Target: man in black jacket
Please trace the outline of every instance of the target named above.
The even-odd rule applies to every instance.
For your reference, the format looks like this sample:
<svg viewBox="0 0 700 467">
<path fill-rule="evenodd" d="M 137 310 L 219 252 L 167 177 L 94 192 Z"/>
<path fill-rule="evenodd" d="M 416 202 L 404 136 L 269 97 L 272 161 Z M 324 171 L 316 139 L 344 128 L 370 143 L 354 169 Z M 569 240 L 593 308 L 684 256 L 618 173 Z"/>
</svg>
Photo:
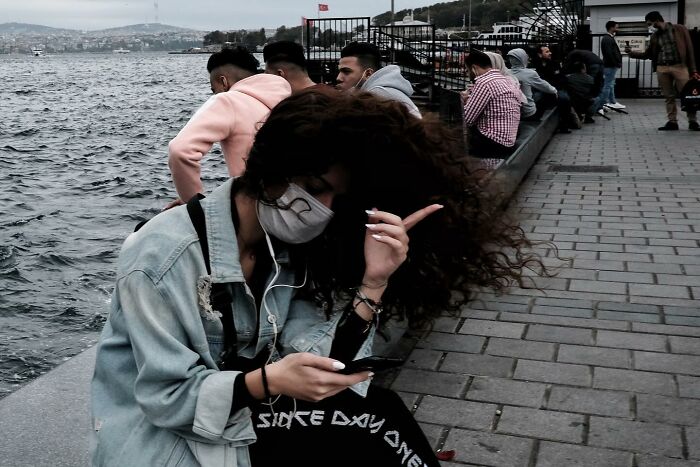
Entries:
<svg viewBox="0 0 700 467">
<path fill-rule="evenodd" d="M 615 35 L 618 31 L 618 23 L 614 21 L 607 21 L 606 26 L 607 34 L 601 38 L 601 53 L 604 65 L 603 72 L 603 87 L 601 92 L 596 101 L 597 110 L 603 105 L 610 108 L 621 110 L 627 107 L 617 102 L 614 93 L 615 81 L 615 77 L 618 71 L 622 66 L 622 56 L 618 45 L 614 38 Z"/>
<path fill-rule="evenodd" d="M 589 50 L 575 49 L 567 54 L 564 64 L 564 71 L 567 75 L 581 71 L 576 69 L 579 63 L 585 65 L 587 74 L 593 78 L 593 82 L 592 96 L 597 96 L 601 93 L 603 85 L 603 73 L 604 63 L 596 54 Z M 589 116 L 594 113 L 603 116 L 604 112 L 600 103 L 596 100 L 590 108 Z"/>
</svg>

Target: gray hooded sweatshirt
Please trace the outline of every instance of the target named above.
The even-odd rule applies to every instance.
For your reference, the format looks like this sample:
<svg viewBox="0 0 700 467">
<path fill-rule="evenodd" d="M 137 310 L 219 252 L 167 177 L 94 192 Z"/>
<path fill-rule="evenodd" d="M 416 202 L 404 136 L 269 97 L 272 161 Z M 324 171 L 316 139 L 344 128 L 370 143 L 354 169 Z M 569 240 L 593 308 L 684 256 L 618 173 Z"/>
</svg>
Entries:
<svg viewBox="0 0 700 467">
<path fill-rule="evenodd" d="M 521 107 L 521 116 L 528 117 L 532 115 L 536 112 L 536 105 L 533 96 L 533 89 L 548 94 L 557 94 L 556 88 L 555 88 L 547 82 L 543 80 L 535 70 L 527 68 L 528 58 L 527 52 L 519 47 L 508 52 L 507 56 L 511 65 L 511 72 L 519 80 L 521 90 L 527 99 L 527 102 L 523 103 Z"/>
<path fill-rule="evenodd" d="M 388 65 L 374 72 L 359 89 L 368 92 L 385 99 L 398 101 L 406 106 L 410 113 L 418 118 L 422 118 L 419 110 L 410 98 L 413 93 L 412 84 L 401 75 L 399 67 L 395 65 Z"/>
</svg>

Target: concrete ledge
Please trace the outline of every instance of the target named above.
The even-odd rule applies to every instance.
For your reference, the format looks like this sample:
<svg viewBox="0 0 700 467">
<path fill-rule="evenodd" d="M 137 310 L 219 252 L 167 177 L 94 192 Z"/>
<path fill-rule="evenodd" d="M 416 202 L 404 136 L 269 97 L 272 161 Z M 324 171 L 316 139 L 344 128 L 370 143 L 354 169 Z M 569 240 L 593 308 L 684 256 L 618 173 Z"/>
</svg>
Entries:
<svg viewBox="0 0 700 467">
<path fill-rule="evenodd" d="M 500 184 L 503 191 L 507 198 L 510 198 L 517 189 L 523 179 L 535 162 L 558 128 L 558 114 L 555 108 L 546 111 L 539 122 L 521 122 L 516 143 L 517 149 L 513 154 L 498 165 L 494 172 L 492 180 Z"/>
<path fill-rule="evenodd" d="M 89 465 L 88 460 L 90 419 L 89 412 L 90 386 L 95 360 L 96 347 L 92 347 L 15 392 L 0 400 L 0 464 L 15 467 L 73 467 Z"/>
</svg>

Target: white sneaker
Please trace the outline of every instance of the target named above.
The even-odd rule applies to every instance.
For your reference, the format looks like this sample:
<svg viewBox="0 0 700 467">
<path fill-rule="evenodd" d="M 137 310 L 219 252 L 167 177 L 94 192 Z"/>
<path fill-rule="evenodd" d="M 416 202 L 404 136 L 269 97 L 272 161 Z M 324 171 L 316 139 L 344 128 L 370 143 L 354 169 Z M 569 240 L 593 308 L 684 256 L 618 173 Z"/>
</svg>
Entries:
<svg viewBox="0 0 700 467">
<path fill-rule="evenodd" d="M 618 102 L 614 103 L 608 103 L 604 105 L 609 108 L 621 110 L 626 108 L 626 106 Z"/>
<path fill-rule="evenodd" d="M 597 112 L 597 114 L 601 115 L 599 116 L 603 116 L 605 115 L 605 111 L 603 109 L 599 109 Z"/>
</svg>

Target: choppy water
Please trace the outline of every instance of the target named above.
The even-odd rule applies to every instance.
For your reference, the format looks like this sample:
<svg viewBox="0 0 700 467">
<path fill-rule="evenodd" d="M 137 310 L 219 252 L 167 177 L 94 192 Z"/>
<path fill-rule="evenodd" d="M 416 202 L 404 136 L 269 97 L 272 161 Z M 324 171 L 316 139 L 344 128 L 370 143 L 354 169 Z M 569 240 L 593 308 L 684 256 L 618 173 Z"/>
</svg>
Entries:
<svg viewBox="0 0 700 467">
<path fill-rule="evenodd" d="M 0 55 L 0 236 L 0 398 L 96 342 L 106 316 L 114 278 L 115 262 L 121 243 L 138 221 L 154 216 L 175 195 L 167 165 L 167 145 L 192 114 L 210 95 L 205 55 L 174 55 L 148 53 L 123 55 L 97 54 L 58 55 L 41 57 Z M 222 159 L 213 155 L 206 160 L 203 175 L 208 188 L 226 178 Z"/>
</svg>

